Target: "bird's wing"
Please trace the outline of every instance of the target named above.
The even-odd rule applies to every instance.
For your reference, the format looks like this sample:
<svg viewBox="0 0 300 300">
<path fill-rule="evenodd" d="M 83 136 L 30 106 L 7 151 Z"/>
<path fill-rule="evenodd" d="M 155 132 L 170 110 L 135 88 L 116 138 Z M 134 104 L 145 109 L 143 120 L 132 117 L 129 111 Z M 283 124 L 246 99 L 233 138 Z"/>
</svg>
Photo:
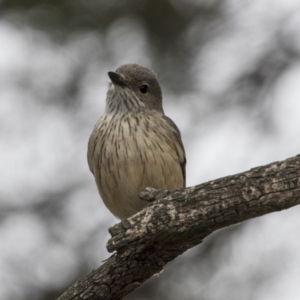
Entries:
<svg viewBox="0 0 300 300">
<path fill-rule="evenodd" d="M 163 118 L 170 126 L 171 127 L 177 142 L 176 148 L 178 156 L 180 160 L 180 163 L 183 176 L 184 180 L 184 187 L 186 187 L 186 159 L 185 150 L 181 139 L 181 135 L 180 131 L 174 122 L 168 117 L 164 115 Z"/>
</svg>

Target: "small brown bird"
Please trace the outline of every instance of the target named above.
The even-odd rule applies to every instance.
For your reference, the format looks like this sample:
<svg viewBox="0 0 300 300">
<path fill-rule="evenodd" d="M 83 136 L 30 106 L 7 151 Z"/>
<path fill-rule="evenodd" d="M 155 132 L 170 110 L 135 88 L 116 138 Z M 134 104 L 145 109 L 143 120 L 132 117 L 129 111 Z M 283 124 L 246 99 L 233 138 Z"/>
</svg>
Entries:
<svg viewBox="0 0 300 300">
<path fill-rule="evenodd" d="M 139 198 L 139 193 L 147 187 L 170 190 L 185 187 L 185 169 L 186 161 L 184 147 L 181 140 L 180 132 L 172 120 L 164 115 L 162 104 L 162 93 L 155 72 L 136 64 L 124 64 L 114 72 L 108 72 L 111 82 L 107 95 L 105 112 L 96 123 L 88 143 L 88 161 L 89 167 L 94 176 L 100 194 L 107 208 L 117 217 L 121 219 L 128 218 L 142 209 L 148 203 Z"/>
</svg>

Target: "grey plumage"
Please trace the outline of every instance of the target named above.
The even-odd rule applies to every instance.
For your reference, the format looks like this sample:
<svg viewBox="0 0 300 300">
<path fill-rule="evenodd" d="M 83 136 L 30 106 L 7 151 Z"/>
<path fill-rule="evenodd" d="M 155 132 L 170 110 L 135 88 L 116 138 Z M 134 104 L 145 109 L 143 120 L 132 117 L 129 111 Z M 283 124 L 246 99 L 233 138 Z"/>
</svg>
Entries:
<svg viewBox="0 0 300 300">
<path fill-rule="evenodd" d="M 114 215 L 122 219 L 130 217 L 148 204 L 139 198 L 139 193 L 147 187 L 151 187 L 159 189 L 172 189 L 185 187 L 185 166 L 186 162 L 184 149 L 179 130 L 172 120 L 164 115 L 162 104 L 162 92 L 155 73 L 141 66 L 134 64 L 128 64 L 120 67 L 114 72 L 108 72 L 112 82 L 108 91 L 105 111 L 96 124 L 89 140 L 88 147 L 88 162 L 90 170 L 94 175 L 99 192 L 105 204 Z"/>
</svg>

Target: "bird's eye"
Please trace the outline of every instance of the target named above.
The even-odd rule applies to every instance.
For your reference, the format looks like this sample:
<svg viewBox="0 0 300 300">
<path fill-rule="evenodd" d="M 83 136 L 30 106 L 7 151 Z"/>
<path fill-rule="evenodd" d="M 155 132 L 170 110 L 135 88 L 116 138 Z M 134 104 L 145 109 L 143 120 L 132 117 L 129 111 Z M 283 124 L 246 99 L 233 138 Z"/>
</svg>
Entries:
<svg viewBox="0 0 300 300">
<path fill-rule="evenodd" d="M 139 89 L 142 94 L 146 94 L 148 90 L 148 86 L 146 85 L 141 85 L 139 88 Z"/>
</svg>

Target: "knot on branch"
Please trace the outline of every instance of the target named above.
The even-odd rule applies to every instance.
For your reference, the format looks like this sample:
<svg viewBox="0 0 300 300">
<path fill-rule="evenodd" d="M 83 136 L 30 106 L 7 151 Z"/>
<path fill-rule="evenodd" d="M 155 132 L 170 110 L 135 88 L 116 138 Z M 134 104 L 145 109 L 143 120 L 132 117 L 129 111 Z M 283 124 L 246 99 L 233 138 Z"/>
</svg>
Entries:
<svg viewBox="0 0 300 300">
<path fill-rule="evenodd" d="M 156 200 L 164 198 L 170 194 L 170 191 L 166 190 L 159 189 L 155 189 L 150 187 L 146 187 L 146 189 L 140 193 L 140 198 L 149 202 L 152 202 Z"/>
</svg>

